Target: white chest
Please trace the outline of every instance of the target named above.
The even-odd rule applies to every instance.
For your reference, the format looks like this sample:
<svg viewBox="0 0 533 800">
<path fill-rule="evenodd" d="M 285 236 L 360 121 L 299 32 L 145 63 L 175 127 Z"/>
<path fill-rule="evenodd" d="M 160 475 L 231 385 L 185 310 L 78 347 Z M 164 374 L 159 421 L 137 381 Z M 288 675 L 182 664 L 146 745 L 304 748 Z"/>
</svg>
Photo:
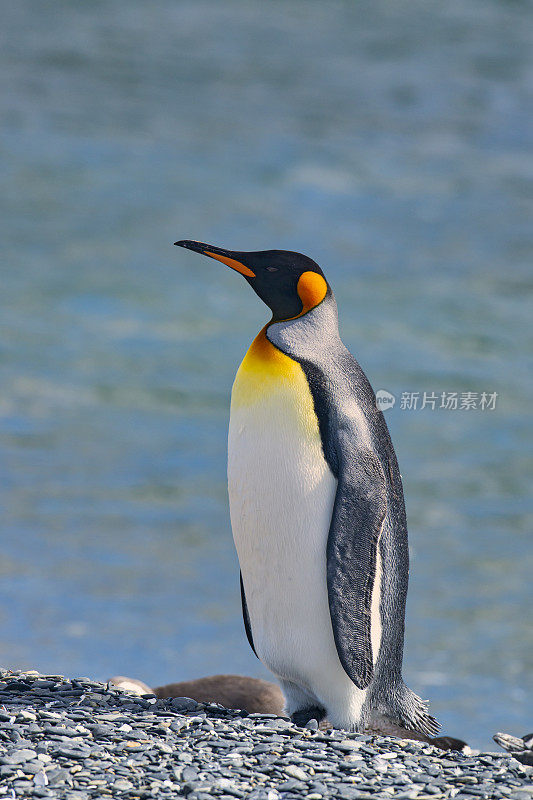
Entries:
<svg viewBox="0 0 533 800">
<path fill-rule="evenodd" d="M 248 381 L 257 381 L 257 374 L 238 374 L 233 392 L 229 434 L 228 480 L 232 529 L 241 567 L 256 650 L 263 661 L 280 677 L 302 679 L 302 671 L 312 670 L 308 653 L 330 651 L 333 643 L 326 584 L 326 547 L 337 483 L 324 458 L 310 392 L 301 368 L 297 364 L 289 379 L 269 380 L 263 384 L 264 391 L 249 393 L 246 387 Z"/>
</svg>

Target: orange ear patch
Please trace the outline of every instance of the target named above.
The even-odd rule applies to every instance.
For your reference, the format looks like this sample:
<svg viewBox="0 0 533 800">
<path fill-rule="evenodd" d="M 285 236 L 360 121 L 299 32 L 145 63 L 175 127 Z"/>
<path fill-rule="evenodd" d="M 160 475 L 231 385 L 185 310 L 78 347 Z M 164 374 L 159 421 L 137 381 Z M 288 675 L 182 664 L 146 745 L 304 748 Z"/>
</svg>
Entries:
<svg viewBox="0 0 533 800">
<path fill-rule="evenodd" d="M 324 278 L 317 273 L 311 271 L 307 271 L 300 276 L 297 286 L 297 291 L 303 305 L 303 309 L 298 316 L 302 315 L 318 305 L 325 298 L 327 291 L 327 284 Z"/>
<path fill-rule="evenodd" d="M 256 277 L 255 273 L 250 269 L 237 260 L 221 255 L 214 253 L 210 251 L 206 250 L 203 254 L 211 257 L 225 264 L 245 276 L 250 277 Z"/>
</svg>

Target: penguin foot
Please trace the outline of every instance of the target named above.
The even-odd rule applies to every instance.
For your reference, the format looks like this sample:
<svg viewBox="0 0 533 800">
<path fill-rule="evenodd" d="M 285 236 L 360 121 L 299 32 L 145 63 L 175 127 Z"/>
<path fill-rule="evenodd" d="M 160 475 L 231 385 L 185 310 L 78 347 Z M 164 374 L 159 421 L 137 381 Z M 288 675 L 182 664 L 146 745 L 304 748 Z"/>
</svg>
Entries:
<svg viewBox="0 0 533 800">
<path fill-rule="evenodd" d="M 326 713 L 325 709 L 319 706 L 311 706 L 295 711 L 291 716 L 291 721 L 295 724 L 304 728 L 311 719 L 315 719 L 318 723 L 325 717 Z"/>
</svg>

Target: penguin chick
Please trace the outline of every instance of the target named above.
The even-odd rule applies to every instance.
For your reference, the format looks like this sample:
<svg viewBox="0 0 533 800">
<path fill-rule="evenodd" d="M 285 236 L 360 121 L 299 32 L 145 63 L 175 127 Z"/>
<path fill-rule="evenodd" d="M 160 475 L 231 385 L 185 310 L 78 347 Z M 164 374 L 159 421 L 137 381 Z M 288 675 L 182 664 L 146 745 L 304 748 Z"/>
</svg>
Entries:
<svg viewBox="0 0 533 800">
<path fill-rule="evenodd" d="M 267 713 L 279 715 L 283 714 L 285 701 L 280 688 L 275 684 L 261 679 L 231 674 L 222 674 L 163 685 L 152 689 L 142 681 L 121 676 L 116 676 L 108 681 L 110 685 L 138 695 L 154 693 L 157 698 L 186 697 L 201 702 L 214 702 L 230 709 L 240 709 L 250 713 Z"/>
</svg>

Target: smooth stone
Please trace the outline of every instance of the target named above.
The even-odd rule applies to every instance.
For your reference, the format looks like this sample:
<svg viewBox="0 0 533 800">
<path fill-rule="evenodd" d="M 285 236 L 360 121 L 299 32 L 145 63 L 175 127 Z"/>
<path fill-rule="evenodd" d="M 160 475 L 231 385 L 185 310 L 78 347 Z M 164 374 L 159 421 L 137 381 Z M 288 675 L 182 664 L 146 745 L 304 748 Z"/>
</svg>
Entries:
<svg viewBox="0 0 533 800">
<path fill-rule="evenodd" d="M 185 767 L 182 772 L 182 779 L 187 782 L 194 781 L 198 779 L 198 771 L 190 767 Z"/>
<path fill-rule="evenodd" d="M 175 711 L 194 711 L 198 709 L 200 705 L 196 701 L 190 698 L 182 697 L 172 698 L 169 703 L 170 707 Z"/>
<path fill-rule="evenodd" d="M 427 784 L 431 782 L 430 778 L 428 775 L 424 774 L 410 774 L 409 776 L 410 780 L 414 783 L 421 784 Z"/>
<path fill-rule="evenodd" d="M 270 745 L 262 744 L 260 744 L 253 747 L 252 751 L 251 751 L 253 755 L 265 753 L 270 753 L 272 749 Z"/>
<path fill-rule="evenodd" d="M 20 768 L 27 774 L 35 774 L 42 770 L 43 764 L 37 761 L 24 762 L 26 763 L 21 764 Z"/>
<path fill-rule="evenodd" d="M 191 763 L 193 760 L 193 756 L 190 752 L 184 751 L 182 752 L 177 753 L 176 757 L 178 761 L 185 763 Z"/>
<path fill-rule="evenodd" d="M 17 713 L 16 720 L 17 723 L 32 722 L 36 721 L 37 717 L 38 716 L 34 713 L 26 710 L 22 710 Z"/>
<path fill-rule="evenodd" d="M 29 691 L 30 687 L 26 683 L 19 681 L 12 681 L 7 683 L 5 687 L 5 692 L 25 691 Z"/>
<path fill-rule="evenodd" d="M 210 788 L 208 784 L 198 781 L 186 781 L 182 786 L 183 794 L 188 795 L 193 792 L 196 793 L 206 789 L 206 788 Z"/>
<path fill-rule="evenodd" d="M 84 734 L 76 730 L 75 728 L 59 726 L 45 725 L 43 728 L 43 733 L 49 736 L 60 738 L 75 738 L 82 737 Z M 85 733 L 85 737 L 89 734 Z"/>
<path fill-rule="evenodd" d="M 16 792 L 19 796 L 23 796 L 22 793 L 28 792 L 34 788 L 32 783 L 26 780 L 22 780 L 18 779 L 13 782 Z"/>
<path fill-rule="evenodd" d="M 340 750 L 342 752 L 349 753 L 355 750 L 359 750 L 362 746 L 361 742 L 352 740 L 342 740 L 344 741 L 332 743 L 332 747 L 336 750 Z"/>
<path fill-rule="evenodd" d="M 309 780 L 309 775 L 300 768 L 292 764 L 287 765 L 289 766 L 283 767 L 283 770 L 290 778 L 294 778 L 298 781 L 303 781 L 304 783 Z"/>
<path fill-rule="evenodd" d="M 295 779 L 291 779 L 277 785 L 277 790 L 281 792 L 298 792 L 306 790 L 306 784 Z"/>
<path fill-rule="evenodd" d="M 82 759 L 87 758 L 90 754 L 90 749 L 77 749 L 64 747 L 60 747 L 53 750 L 53 755 L 69 759 Z"/>
<path fill-rule="evenodd" d="M 103 738 L 111 738 L 111 735 L 114 733 L 115 729 L 112 725 L 96 724 L 89 724 L 88 722 L 87 727 L 92 734 L 94 738 L 98 739 Z"/>
<path fill-rule="evenodd" d="M 14 751 L 9 755 L 0 758 L 0 763 L 8 765 L 13 765 L 25 763 L 26 761 L 30 761 L 36 758 L 37 754 L 35 750 L 33 750 L 22 748 Z"/>
<path fill-rule="evenodd" d="M 133 788 L 133 784 L 129 781 L 124 779 L 118 779 L 111 785 L 114 790 L 124 791 L 128 791 Z"/>
<path fill-rule="evenodd" d="M 312 781 L 309 786 L 310 790 L 313 792 L 319 793 L 323 795 L 327 794 L 328 790 L 327 786 L 323 783 L 318 781 Z"/>
<path fill-rule="evenodd" d="M 344 800 L 368 800 L 368 798 L 372 798 L 374 796 L 372 794 L 362 793 L 358 787 L 354 785 L 353 787 L 349 787 L 345 786 L 339 787 L 338 796 Z"/>
</svg>

